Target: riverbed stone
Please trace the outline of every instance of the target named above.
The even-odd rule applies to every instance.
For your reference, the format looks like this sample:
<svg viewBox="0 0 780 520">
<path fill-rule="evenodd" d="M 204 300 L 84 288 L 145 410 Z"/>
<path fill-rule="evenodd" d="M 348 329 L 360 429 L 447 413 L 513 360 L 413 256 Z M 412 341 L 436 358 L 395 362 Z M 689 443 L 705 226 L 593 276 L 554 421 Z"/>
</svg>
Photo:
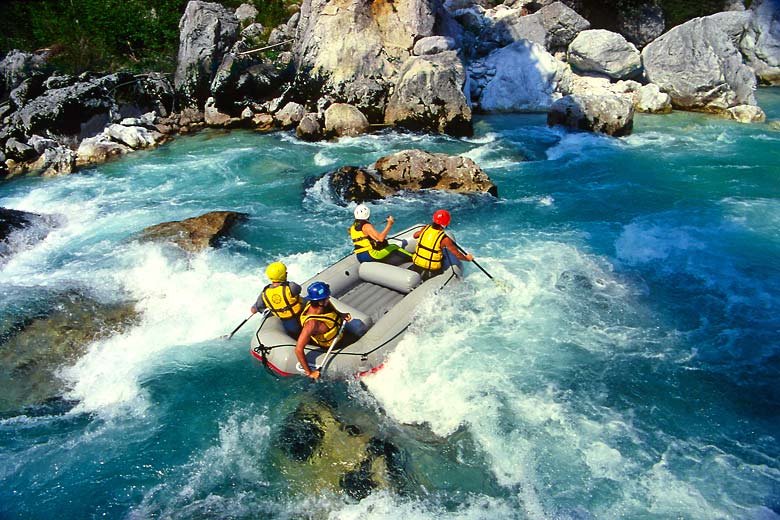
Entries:
<svg viewBox="0 0 780 520">
<path fill-rule="evenodd" d="M 760 107 L 752 105 L 741 105 L 731 108 L 727 111 L 731 118 L 739 122 L 746 123 L 757 123 L 766 121 L 766 115 Z"/>
</svg>

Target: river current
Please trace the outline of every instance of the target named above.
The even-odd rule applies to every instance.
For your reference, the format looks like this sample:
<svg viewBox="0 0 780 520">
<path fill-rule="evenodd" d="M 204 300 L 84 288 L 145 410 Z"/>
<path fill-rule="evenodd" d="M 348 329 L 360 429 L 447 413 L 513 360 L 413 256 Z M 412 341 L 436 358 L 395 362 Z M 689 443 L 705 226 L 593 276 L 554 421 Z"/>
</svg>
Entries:
<svg viewBox="0 0 780 520">
<path fill-rule="evenodd" d="M 757 92 L 771 123 L 744 125 L 702 114 L 637 115 L 633 135 L 619 139 L 546 127 L 544 114 L 477 118 L 474 138 L 464 139 L 389 132 L 326 143 L 303 143 L 289 133 L 203 132 L 66 177 L 17 179 L 0 184 L 1 207 L 58 215 L 59 223 L 42 242 L 22 247 L 0 269 L 0 324 L 4 327 L 56 306 L 62 291 L 81 292 L 102 303 L 133 302 L 139 319 L 130 327 L 89 344 L 84 354 L 57 369 L 63 390 L 59 404 L 0 415 L 0 519 L 168 518 L 521 519 L 779 519 L 780 503 L 780 89 Z M 304 179 L 346 165 L 366 166 L 383 156 L 410 147 L 474 158 L 498 187 L 499 198 L 441 193 L 408 194 L 370 204 L 375 223 L 393 214 L 397 230 L 428 220 L 436 208 L 450 209 L 452 234 L 498 282 L 468 264 L 464 282 L 443 291 L 424 306 L 384 369 L 359 381 L 314 383 L 302 378 L 276 379 L 248 354 L 255 317 L 229 341 L 220 338 L 247 317 L 270 261 L 285 261 L 292 280 L 303 281 L 351 251 L 347 232 L 352 212 L 318 184 L 304 192 Z M 315 403 L 358 431 L 370 432 L 394 447 L 400 476 L 358 498 L 325 484 L 322 467 L 285 461 L 279 454 L 285 420 L 302 403 Z M 188 256 L 169 246 L 131 240 L 140 229 L 161 222 L 188 218 L 213 210 L 241 211 L 249 215 L 218 248 Z M 339 456 L 327 452 L 320 464 L 338 466 Z M 350 452 L 350 441 L 334 441 L 333 451 Z"/>
</svg>

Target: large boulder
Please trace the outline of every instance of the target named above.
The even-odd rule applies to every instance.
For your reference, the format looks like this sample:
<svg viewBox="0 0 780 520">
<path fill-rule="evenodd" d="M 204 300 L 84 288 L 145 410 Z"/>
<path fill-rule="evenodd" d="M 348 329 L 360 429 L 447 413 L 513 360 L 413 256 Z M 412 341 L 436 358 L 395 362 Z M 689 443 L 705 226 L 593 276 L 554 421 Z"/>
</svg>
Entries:
<svg viewBox="0 0 780 520">
<path fill-rule="evenodd" d="M 420 56 L 436 54 L 446 51 L 455 50 L 457 47 L 456 41 L 451 37 L 439 36 L 431 36 L 420 39 L 416 42 L 413 49 L 413 54 L 416 56 Z"/>
<path fill-rule="evenodd" d="M 624 96 L 592 95 L 570 95 L 557 100 L 551 107 L 547 118 L 548 126 L 560 125 L 579 130 L 603 133 L 614 136 L 624 136 L 632 133 L 634 109 L 632 101 Z"/>
<path fill-rule="evenodd" d="M 751 16 L 740 44 L 740 48 L 746 59 L 748 65 L 753 69 L 760 80 L 765 83 L 780 83 L 780 0 L 754 0 L 751 5 L 750 12 Z"/>
<path fill-rule="evenodd" d="M 456 51 L 447 51 L 436 54 L 409 58 L 401 70 L 399 79 L 394 92 L 388 102 L 385 114 L 385 122 L 414 130 L 430 130 L 460 136 L 470 136 L 473 132 L 471 121 L 471 111 L 463 91 L 466 75 Z"/>
<path fill-rule="evenodd" d="M 639 51 L 620 34 L 600 29 L 581 31 L 568 47 L 568 61 L 572 66 L 580 71 L 606 75 L 617 80 L 630 78 L 636 76 L 641 69 L 641 59 Z"/>
<path fill-rule="evenodd" d="M 422 189 L 435 189 L 469 193 L 488 193 L 497 197 L 497 188 L 491 181 L 485 172 L 470 158 L 459 156 L 453 156 L 441 153 L 433 153 L 417 149 L 401 151 L 379 159 L 374 163 L 373 167 L 381 177 L 384 184 L 397 190 L 407 190 L 414 191 Z"/>
<path fill-rule="evenodd" d="M 208 247 L 216 245 L 218 240 L 227 234 L 232 226 L 247 216 L 245 214 L 229 211 L 215 211 L 181 221 L 167 222 L 148 227 L 141 231 L 140 241 L 161 241 L 174 243 L 186 251 L 193 252 L 198 252 Z"/>
<path fill-rule="evenodd" d="M 529 41 L 521 40 L 491 53 L 484 61 L 484 67 L 488 72 L 478 98 L 479 108 L 486 112 L 529 112 L 544 111 L 549 108 L 553 101 L 561 97 L 561 93 L 568 91 L 571 75 L 569 68 L 538 45 Z"/>
<path fill-rule="evenodd" d="M 407 0 L 368 2 L 364 0 L 303 0 L 293 49 L 299 67 L 295 90 L 314 101 L 324 94 L 331 94 L 335 100 L 356 106 L 373 122 L 381 122 L 387 97 L 401 66 L 410 56 L 417 40 L 433 34 L 437 4 L 434 0 Z"/>
<path fill-rule="evenodd" d="M 497 189 L 486 174 L 469 158 L 438 153 L 432 153 L 421 150 L 412 149 L 403 151 L 381 158 L 368 168 L 346 166 L 320 176 L 326 178 L 336 198 L 341 202 L 353 201 L 360 202 L 381 199 L 395 195 L 402 191 L 417 191 L 426 189 L 445 190 L 463 193 L 487 193 L 497 197 Z M 304 188 L 309 189 L 318 182 L 320 178 L 309 178 Z"/>
<path fill-rule="evenodd" d="M 367 118 L 357 107 L 343 103 L 334 103 L 327 108 L 324 112 L 324 134 L 326 138 L 353 137 L 369 132 L 369 123 Z"/>
<path fill-rule="evenodd" d="M 739 12 L 725 12 L 692 20 L 676 27 L 649 44 L 642 50 L 642 60 L 647 79 L 669 94 L 675 107 L 688 110 L 698 110 L 722 113 L 731 107 L 744 104 L 756 105 L 754 90 L 756 86 L 755 74 L 751 68 L 743 64 L 742 57 L 737 43 L 743 34 L 750 16 L 749 11 Z"/>
<path fill-rule="evenodd" d="M 201 107 L 210 94 L 210 85 L 225 54 L 237 40 L 240 26 L 234 12 L 219 4 L 192 0 L 187 5 L 179 25 L 180 32 L 177 65 L 174 78 L 174 83 L 184 102 L 190 106 Z"/>
</svg>

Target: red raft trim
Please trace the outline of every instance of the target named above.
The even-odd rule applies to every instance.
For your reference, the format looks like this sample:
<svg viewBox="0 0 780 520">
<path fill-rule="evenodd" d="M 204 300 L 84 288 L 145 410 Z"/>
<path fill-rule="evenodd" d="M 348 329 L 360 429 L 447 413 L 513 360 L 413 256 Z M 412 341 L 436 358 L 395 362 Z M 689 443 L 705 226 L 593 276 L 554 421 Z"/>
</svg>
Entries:
<svg viewBox="0 0 780 520">
<path fill-rule="evenodd" d="M 276 373 L 282 376 L 292 376 L 296 374 L 284 372 L 274 365 L 268 361 L 263 361 L 263 356 L 253 350 L 249 350 L 254 357 L 259 361 L 263 362 Z"/>
</svg>

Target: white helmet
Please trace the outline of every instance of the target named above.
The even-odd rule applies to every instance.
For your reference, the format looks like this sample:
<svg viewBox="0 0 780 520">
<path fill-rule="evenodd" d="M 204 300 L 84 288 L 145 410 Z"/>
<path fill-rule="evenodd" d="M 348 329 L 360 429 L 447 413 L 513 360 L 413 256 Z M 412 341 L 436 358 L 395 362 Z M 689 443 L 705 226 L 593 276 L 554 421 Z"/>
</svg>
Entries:
<svg viewBox="0 0 780 520">
<path fill-rule="evenodd" d="M 363 204 L 359 204 L 354 211 L 354 216 L 356 220 L 368 220 L 370 216 L 370 210 L 367 206 Z"/>
</svg>

